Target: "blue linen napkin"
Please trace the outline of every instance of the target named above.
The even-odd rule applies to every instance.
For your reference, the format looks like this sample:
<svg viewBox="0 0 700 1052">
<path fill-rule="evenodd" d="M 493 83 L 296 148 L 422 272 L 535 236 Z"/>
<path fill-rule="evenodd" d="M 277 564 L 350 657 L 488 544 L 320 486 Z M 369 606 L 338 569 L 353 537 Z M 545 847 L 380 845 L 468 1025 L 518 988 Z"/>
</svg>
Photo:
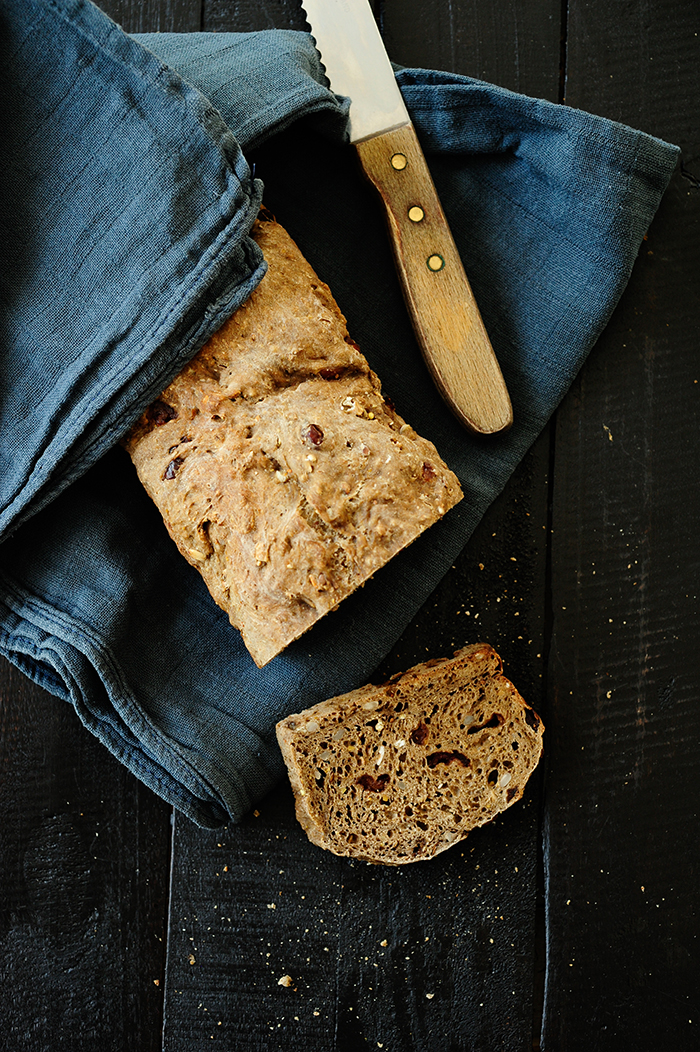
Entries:
<svg viewBox="0 0 700 1052">
<path fill-rule="evenodd" d="M 293 32 L 128 36 L 86 0 L 0 0 L 5 29 L 0 45 L 4 105 L 0 264 L 4 331 L 0 362 L 0 651 L 43 687 L 74 705 L 83 723 L 143 781 L 202 826 L 238 820 L 283 774 L 273 726 L 284 715 L 366 681 L 459 553 L 482 515 L 553 412 L 607 321 L 627 282 L 638 248 L 676 164 L 677 148 L 619 124 L 452 74 L 404 68 L 396 72 L 512 395 L 516 422 L 509 434 L 483 441 L 462 431 L 434 391 L 410 329 L 377 208 L 348 154 L 345 138 L 347 103 L 330 92 L 309 36 Z M 350 328 L 402 415 L 434 442 L 463 484 L 466 499 L 360 591 L 260 671 L 194 571 L 182 560 L 117 441 L 137 416 L 261 280 L 265 265 L 248 234 L 264 191 L 251 163 L 264 183 L 265 200 L 333 290 Z"/>
</svg>

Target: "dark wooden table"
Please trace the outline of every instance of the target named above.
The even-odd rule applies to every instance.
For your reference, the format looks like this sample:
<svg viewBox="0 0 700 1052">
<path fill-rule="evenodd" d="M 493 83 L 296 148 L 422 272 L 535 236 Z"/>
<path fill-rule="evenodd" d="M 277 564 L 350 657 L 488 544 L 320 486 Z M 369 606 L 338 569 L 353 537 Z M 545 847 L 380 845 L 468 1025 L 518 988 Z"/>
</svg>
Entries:
<svg viewBox="0 0 700 1052">
<path fill-rule="evenodd" d="M 500 650 L 510 675 L 546 721 L 546 757 L 521 804 L 432 862 L 397 871 L 341 861 L 310 846 L 294 819 L 290 787 L 281 784 L 241 826 L 204 833 L 141 786 L 81 726 L 71 708 L 40 691 L 9 665 L 0 667 L 0 1050 L 196 1051 L 217 1046 L 242 1052 L 357 1050 L 483 1052 L 540 1048 L 552 1052 L 687 1052 L 700 1048 L 698 795 L 700 786 L 699 481 L 700 365 L 698 323 L 700 260 L 700 14 L 696 0 L 460 0 L 382 0 L 377 11 L 391 56 L 400 63 L 452 70 L 611 117 L 679 144 L 684 152 L 619 307 L 548 431 L 541 436 L 454 566 L 385 663 L 388 673 L 480 638 Z M 129 31 L 305 28 L 298 0 L 110 0 L 102 6 Z"/>
</svg>

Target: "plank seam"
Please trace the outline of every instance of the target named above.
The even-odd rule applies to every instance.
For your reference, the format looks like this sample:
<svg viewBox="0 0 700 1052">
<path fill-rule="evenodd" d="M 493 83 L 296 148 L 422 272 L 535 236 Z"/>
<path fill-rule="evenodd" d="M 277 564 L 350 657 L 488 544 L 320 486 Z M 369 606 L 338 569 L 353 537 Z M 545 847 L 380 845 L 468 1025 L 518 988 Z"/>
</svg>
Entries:
<svg viewBox="0 0 700 1052">
<path fill-rule="evenodd" d="M 561 0 L 560 21 L 560 50 L 559 73 L 559 82 L 558 99 L 559 103 L 564 104 L 566 100 L 567 78 L 568 48 L 569 6 L 569 0 Z"/>
</svg>

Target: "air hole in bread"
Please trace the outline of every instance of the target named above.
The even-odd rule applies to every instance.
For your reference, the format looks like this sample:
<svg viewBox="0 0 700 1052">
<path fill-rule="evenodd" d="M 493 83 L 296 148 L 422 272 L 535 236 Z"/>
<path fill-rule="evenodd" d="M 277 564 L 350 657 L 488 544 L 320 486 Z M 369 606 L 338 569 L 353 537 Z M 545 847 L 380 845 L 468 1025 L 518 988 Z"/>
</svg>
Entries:
<svg viewBox="0 0 700 1052">
<path fill-rule="evenodd" d="M 539 723 L 539 718 L 535 712 L 531 709 L 527 708 L 525 715 L 525 721 L 533 730 L 537 730 Z"/>
<path fill-rule="evenodd" d="M 495 713 L 484 723 L 467 728 L 467 734 L 474 734 L 484 729 L 497 728 L 505 722 L 504 718 L 501 714 Z"/>
<path fill-rule="evenodd" d="M 470 766 L 471 760 L 462 753 L 457 751 L 449 751 L 443 750 L 434 753 L 427 757 L 427 764 L 431 769 L 435 768 L 438 764 L 448 764 L 456 763 L 464 767 Z"/>
</svg>

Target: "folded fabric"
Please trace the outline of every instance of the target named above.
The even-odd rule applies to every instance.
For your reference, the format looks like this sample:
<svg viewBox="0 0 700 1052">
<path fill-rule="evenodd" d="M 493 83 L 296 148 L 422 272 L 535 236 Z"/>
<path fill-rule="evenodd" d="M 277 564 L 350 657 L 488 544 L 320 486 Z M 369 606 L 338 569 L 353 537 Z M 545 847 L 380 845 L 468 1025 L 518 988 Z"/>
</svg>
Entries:
<svg viewBox="0 0 700 1052">
<path fill-rule="evenodd" d="M 677 148 L 618 124 L 452 74 L 402 69 L 397 74 L 511 393 L 516 421 L 509 434 L 485 441 L 463 431 L 434 391 L 412 334 L 375 203 L 350 160 L 345 139 L 347 102 L 330 93 L 311 39 L 301 32 L 128 36 L 85 0 L 0 0 L 6 136 L 0 201 L 4 234 L 0 254 L 3 296 L 0 513 L 0 650 L 30 677 L 74 706 L 84 724 L 145 783 L 203 826 L 238 819 L 284 772 L 273 729 L 283 715 L 365 682 L 452 563 L 485 511 L 558 404 L 607 321 L 628 279 L 636 254 L 676 162 Z M 176 550 L 117 442 L 130 424 L 261 279 L 265 266 L 248 234 L 264 190 L 264 199 L 338 298 L 352 332 L 401 414 L 436 445 L 463 484 L 466 500 L 363 588 L 263 670 L 257 669 L 233 628 Z"/>
</svg>

